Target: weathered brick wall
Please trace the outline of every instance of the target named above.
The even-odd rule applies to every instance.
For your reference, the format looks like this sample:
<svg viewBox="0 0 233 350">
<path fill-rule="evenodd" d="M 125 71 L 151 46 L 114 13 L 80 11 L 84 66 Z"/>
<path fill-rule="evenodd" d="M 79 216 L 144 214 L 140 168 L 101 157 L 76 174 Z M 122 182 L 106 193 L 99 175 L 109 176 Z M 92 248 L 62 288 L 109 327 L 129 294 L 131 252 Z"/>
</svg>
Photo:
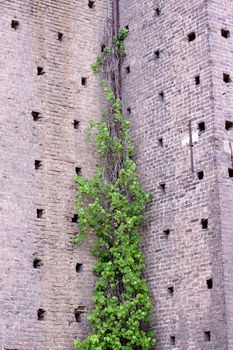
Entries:
<svg viewBox="0 0 233 350">
<path fill-rule="evenodd" d="M 158 1 L 146 0 L 142 2 L 122 0 L 121 5 L 121 18 L 122 26 L 129 25 L 129 36 L 127 40 L 127 55 L 124 67 L 130 66 L 130 74 L 123 68 L 124 106 L 132 122 L 140 176 L 145 186 L 153 195 L 153 202 L 148 209 L 148 224 L 144 231 L 144 247 L 147 258 L 146 276 L 150 284 L 154 305 L 152 328 L 157 330 L 157 350 L 174 348 L 183 350 L 214 349 L 231 349 L 227 345 L 224 297 L 222 252 L 219 210 L 218 171 L 219 143 L 217 137 L 218 122 L 214 108 L 213 89 L 214 80 L 221 79 L 222 72 L 213 71 L 210 36 L 214 47 L 217 36 L 220 48 L 224 43 L 219 34 L 222 18 L 217 15 L 219 5 L 216 1 L 216 12 L 213 22 L 218 18 L 219 23 L 214 25 L 215 34 L 210 26 L 210 5 L 204 0 L 186 1 Z M 191 148 L 189 144 L 189 124 L 190 120 L 193 142 L 194 171 L 191 170 Z M 232 64 L 229 47 L 225 57 L 228 64 Z M 229 290 L 227 311 L 232 314 L 230 310 L 230 288 Z M 224 108 L 222 104 L 217 113 L 221 114 Z M 229 256 L 231 248 L 226 242 Z M 229 193 L 228 216 L 231 197 Z M 226 13 L 230 10 L 226 1 Z M 222 52 L 217 59 L 221 62 Z M 226 224 L 230 233 L 229 220 Z M 228 171 L 225 166 L 225 178 Z M 227 177 L 227 186 L 231 183 Z M 193 32 L 191 36 L 189 42 L 188 35 Z M 221 97 L 221 91 L 216 91 Z"/>
<path fill-rule="evenodd" d="M 233 349 L 233 241 L 232 237 L 233 219 L 233 208 L 232 204 L 233 192 L 233 178 L 229 176 L 229 169 L 233 169 L 233 153 L 232 149 L 233 143 L 233 118 L 232 114 L 233 102 L 232 94 L 233 62 L 233 39 L 232 35 L 233 31 L 233 1 L 225 0 L 221 2 L 221 10 L 218 1 L 211 1 L 209 7 L 211 50 L 211 61 L 213 76 L 213 84 L 214 114 L 214 121 L 216 129 L 216 157 L 218 164 L 218 173 L 219 193 L 220 199 L 219 204 L 221 215 L 220 219 L 222 236 L 222 242 L 224 261 L 224 279 L 225 301 L 227 327 L 228 349 Z M 227 76 L 225 76 L 226 83 L 223 80 L 223 74 L 229 75 L 230 79 L 229 84 L 227 81 Z"/>
<path fill-rule="evenodd" d="M 233 81 L 232 44 L 231 32 L 233 25 L 233 6 L 230 0 L 221 1 L 221 15 L 218 1 L 186 0 L 120 0 L 121 25 L 130 27 L 127 42 L 127 56 L 122 71 L 124 108 L 132 122 L 132 131 L 140 177 L 147 190 L 151 191 L 154 199 L 147 212 L 148 220 L 144 232 L 144 248 L 147 258 L 145 275 L 149 282 L 154 303 L 152 328 L 157 332 L 157 350 L 197 350 L 202 349 L 229 350 L 233 347 L 232 288 L 233 275 L 232 238 L 232 182 L 228 169 L 232 169 L 233 129 L 231 83 L 223 83 L 223 73 L 228 74 Z M 4 350 L 73 350 L 73 337 L 83 337 L 87 333 L 86 314 L 90 311 L 93 280 L 91 269 L 94 261 L 87 243 L 74 249 L 71 242 L 78 228 L 72 221 L 72 209 L 75 203 L 75 170 L 78 166 L 87 177 L 93 171 L 96 157 L 94 147 L 85 141 L 88 121 L 101 115 L 103 99 L 98 79 L 92 76 L 90 65 L 100 50 L 105 19 L 111 16 L 110 0 L 98 0 L 93 8 L 88 7 L 88 0 L 57 1 L 41 0 L 6 0 L 1 3 L 0 45 L 1 79 L 0 148 L 1 152 L 0 173 L 0 311 L 0 348 Z M 73 311 L 81 306 L 86 308 L 77 323 Z M 194 146 L 190 147 L 189 125 L 190 121 Z M 38 309 L 45 311 L 43 320 L 38 320 Z M 45 74 L 37 75 L 37 67 L 43 68 Z M 191 169 L 191 147 L 193 151 L 194 169 Z"/>
<path fill-rule="evenodd" d="M 1 102 L 0 125 L 0 148 L 1 152 L 0 179 L 0 258 L 1 262 L 0 275 L 0 349 L 11 350 L 73 349 L 73 339 L 84 335 L 87 330 L 86 321 L 86 314 L 89 310 L 93 283 L 91 268 L 93 260 L 87 243 L 78 248 L 73 248 L 71 243 L 76 231 L 76 224 L 72 222 L 72 212 L 75 202 L 75 168 L 80 167 L 83 174 L 88 175 L 94 167 L 94 149 L 85 140 L 88 120 L 98 117 L 102 110 L 102 96 L 97 79 L 92 76 L 90 65 L 100 50 L 104 21 L 111 13 L 106 0 L 99 0 L 92 9 L 88 5 L 88 1 L 71 0 L 48 1 L 7 0 L 1 2 L 0 46 L 1 76 L 0 92 Z M 86 306 L 85 313 L 81 317 L 81 322 L 76 322 L 74 310 L 80 306 Z M 43 320 L 37 320 L 39 308 L 45 311 Z M 43 67 L 45 74 L 37 76 L 37 67 Z M 37 218 L 37 209 L 43 209 L 42 218 Z M 76 272 L 76 263 L 83 264 L 80 272 Z M 86 87 L 81 84 L 81 77 L 86 78 Z M 74 120 L 80 121 L 78 127 L 74 129 Z M 18 27 L 15 21 L 11 27 L 12 20 L 19 21 Z M 35 170 L 35 160 L 40 161 L 37 166 Z M 63 37 L 58 37 L 58 32 L 63 33 Z"/>
</svg>

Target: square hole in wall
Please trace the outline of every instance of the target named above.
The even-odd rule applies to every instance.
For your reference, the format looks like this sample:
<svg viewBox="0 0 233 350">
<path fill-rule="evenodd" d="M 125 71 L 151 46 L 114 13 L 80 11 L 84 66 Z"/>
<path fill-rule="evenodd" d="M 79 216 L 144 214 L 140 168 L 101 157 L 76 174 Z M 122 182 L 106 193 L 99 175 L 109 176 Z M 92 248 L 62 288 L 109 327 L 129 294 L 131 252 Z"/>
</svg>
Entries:
<svg viewBox="0 0 233 350">
<path fill-rule="evenodd" d="M 228 169 L 228 174 L 231 179 L 233 176 L 233 169 L 231 168 Z"/>
<path fill-rule="evenodd" d="M 224 83 L 230 83 L 231 81 L 230 75 L 226 73 L 223 73 L 223 79 Z"/>
<path fill-rule="evenodd" d="M 131 115 L 131 108 L 129 106 L 127 109 L 127 114 L 130 115 Z"/>
<path fill-rule="evenodd" d="M 199 180 L 202 180 L 204 177 L 204 171 L 199 171 L 198 173 L 197 171 L 197 176 Z"/>
<path fill-rule="evenodd" d="M 159 185 L 163 193 L 164 192 L 165 194 L 166 188 L 166 184 L 164 183 L 160 183 L 160 185 Z"/>
<path fill-rule="evenodd" d="M 75 119 L 73 123 L 74 127 L 74 129 L 78 129 L 79 127 L 80 121 Z"/>
<path fill-rule="evenodd" d="M 40 76 L 45 74 L 44 68 L 40 66 L 38 66 L 37 69 L 37 75 L 39 75 Z"/>
<path fill-rule="evenodd" d="M 194 32 L 192 32 L 188 34 L 188 41 L 191 42 L 195 40 L 196 38 L 196 33 Z"/>
<path fill-rule="evenodd" d="M 35 269 L 39 269 L 43 264 L 41 259 L 35 258 L 33 262 L 33 268 Z"/>
<path fill-rule="evenodd" d="M 213 287 L 213 279 L 211 278 L 206 280 L 207 286 L 208 289 L 212 289 Z"/>
<path fill-rule="evenodd" d="M 83 264 L 79 263 L 77 263 L 76 266 L 76 272 L 78 273 L 82 272 L 83 268 Z"/>
<path fill-rule="evenodd" d="M 125 29 L 129 31 L 129 25 L 127 25 L 126 24 Z"/>
<path fill-rule="evenodd" d="M 11 26 L 14 30 L 18 30 L 17 29 L 19 25 L 19 21 L 17 20 L 12 20 L 11 22 Z"/>
<path fill-rule="evenodd" d="M 33 118 L 34 121 L 37 121 L 42 118 L 41 114 L 39 112 L 33 111 L 32 110 L 31 114 Z"/>
<path fill-rule="evenodd" d="M 160 57 L 160 51 L 158 50 L 157 49 L 154 53 L 155 59 L 159 59 Z"/>
<path fill-rule="evenodd" d="M 159 97 L 161 101 L 164 101 L 164 92 L 162 91 L 160 92 L 159 93 Z"/>
<path fill-rule="evenodd" d="M 72 222 L 75 223 L 79 222 L 78 221 L 78 214 L 74 214 L 72 218 Z"/>
<path fill-rule="evenodd" d="M 200 76 L 199 75 L 195 77 L 195 85 L 200 85 Z"/>
<path fill-rule="evenodd" d="M 170 336 L 170 342 L 172 346 L 173 344 L 173 347 L 176 343 L 176 337 L 174 336 Z"/>
<path fill-rule="evenodd" d="M 161 147 L 163 147 L 163 138 L 158 138 L 158 142 Z"/>
<path fill-rule="evenodd" d="M 169 295 L 173 296 L 174 294 L 174 288 L 175 287 L 171 286 L 167 288 Z"/>
<path fill-rule="evenodd" d="M 225 123 L 225 129 L 229 131 L 230 130 L 233 128 L 233 122 L 226 120 Z"/>
<path fill-rule="evenodd" d="M 37 209 L 37 218 L 42 218 L 44 214 L 44 209 Z"/>
<path fill-rule="evenodd" d="M 74 310 L 74 313 L 76 322 L 80 323 L 81 321 L 82 323 L 82 314 L 85 312 L 86 308 L 85 306 L 80 306 Z"/>
<path fill-rule="evenodd" d="M 58 40 L 61 42 L 63 39 L 63 33 L 62 32 L 58 32 Z"/>
<path fill-rule="evenodd" d="M 167 229 L 163 231 L 164 234 L 166 238 L 168 238 L 170 234 L 170 229 Z"/>
<path fill-rule="evenodd" d="M 161 15 L 161 10 L 158 6 L 155 10 L 155 16 L 157 17 Z"/>
<path fill-rule="evenodd" d="M 42 321 L 43 319 L 44 321 L 45 317 L 46 311 L 44 309 L 40 308 L 39 308 L 37 312 L 37 316 L 38 320 Z"/>
<path fill-rule="evenodd" d="M 88 7 L 90 8 L 94 8 L 95 6 L 95 1 L 93 1 L 89 0 L 88 3 Z"/>
<path fill-rule="evenodd" d="M 87 78 L 86 77 L 82 77 L 81 80 L 81 85 L 83 86 L 87 86 Z"/>
<path fill-rule="evenodd" d="M 40 160 L 35 160 L 35 169 L 37 170 L 42 167 L 42 161 Z"/>
<path fill-rule="evenodd" d="M 201 221 L 202 230 L 203 229 L 208 229 L 208 219 L 204 219 L 204 217 Z"/>
<path fill-rule="evenodd" d="M 222 27 L 221 32 L 222 37 L 227 38 L 231 37 L 230 36 L 230 31 L 226 29 L 223 29 Z"/>
<path fill-rule="evenodd" d="M 128 65 L 125 69 L 125 70 L 128 75 L 131 71 L 130 65 L 129 67 Z"/>
<path fill-rule="evenodd" d="M 199 136 L 203 134 L 203 132 L 204 134 L 206 129 L 205 122 L 201 122 L 199 123 L 198 124 Z"/>
<path fill-rule="evenodd" d="M 206 331 L 205 333 L 204 331 L 204 341 L 211 341 L 211 332 L 210 331 Z"/>
<path fill-rule="evenodd" d="M 81 313 L 77 311 L 75 311 L 75 314 L 74 312 L 76 322 L 81 323 L 82 321 L 82 313 Z"/>
<path fill-rule="evenodd" d="M 77 176 L 81 176 L 81 168 L 80 167 L 76 167 L 75 170 Z"/>
<path fill-rule="evenodd" d="M 105 43 L 104 45 L 103 43 L 101 46 L 101 52 L 103 53 L 106 47 Z"/>
</svg>

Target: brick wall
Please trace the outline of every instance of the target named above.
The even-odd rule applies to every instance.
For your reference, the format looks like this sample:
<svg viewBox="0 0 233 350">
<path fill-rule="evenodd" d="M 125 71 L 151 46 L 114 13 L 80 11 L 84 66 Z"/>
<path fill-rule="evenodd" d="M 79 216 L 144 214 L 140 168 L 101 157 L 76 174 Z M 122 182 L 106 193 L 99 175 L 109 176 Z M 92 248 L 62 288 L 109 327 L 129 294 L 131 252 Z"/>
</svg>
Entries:
<svg viewBox="0 0 233 350">
<path fill-rule="evenodd" d="M 130 66 L 130 75 L 123 67 L 124 106 L 132 122 L 133 128 L 132 132 L 136 145 L 136 157 L 142 182 L 153 195 L 153 201 L 148 210 L 148 224 L 144 231 L 144 248 L 147 258 L 146 276 L 149 282 L 154 303 L 153 320 L 152 328 L 157 331 L 157 350 L 180 349 L 184 350 L 213 349 L 228 349 L 227 345 L 224 300 L 223 273 L 218 184 L 218 164 L 219 144 L 216 138 L 216 118 L 213 95 L 213 81 L 217 72 L 213 70 L 210 37 L 211 33 L 209 21 L 210 10 L 205 1 L 157 1 L 147 0 L 142 2 L 122 0 L 121 5 L 121 18 L 122 26 L 129 26 L 129 36 L 127 40 L 127 54 L 125 66 Z M 189 144 L 189 127 L 191 121 L 193 148 Z M 193 152 L 193 172 L 191 168 L 191 147 Z M 219 44 L 223 46 L 223 42 L 219 37 Z"/>
<path fill-rule="evenodd" d="M 233 226 L 233 213 L 232 206 L 233 190 L 231 174 L 233 156 L 232 147 L 233 143 L 232 122 L 233 122 L 232 111 L 233 104 L 232 91 L 233 64 L 232 59 L 233 41 L 232 37 L 233 25 L 233 6 L 232 1 L 221 1 L 221 12 L 219 6 L 219 2 L 215 1 L 210 2 L 209 9 L 211 44 L 211 61 L 213 76 L 213 90 L 215 126 L 216 144 L 216 156 L 218 167 L 219 201 L 220 211 L 221 215 L 220 218 L 222 237 L 222 244 L 224 260 L 224 279 L 225 301 L 227 327 L 228 349 L 233 349 L 233 252 L 232 228 Z M 227 75 L 229 75 L 230 81 L 228 79 Z"/>
<path fill-rule="evenodd" d="M 197 350 L 202 349 L 229 350 L 233 347 L 232 288 L 233 265 L 232 248 L 232 170 L 233 127 L 231 90 L 233 77 L 232 55 L 233 7 L 230 0 L 221 1 L 221 10 L 217 0 L 168 0 L 120 0 L 121 26 L 129 26 L 129 36 L 126 41 L 127 55 L 122 72 L 124 109 L 132 123 L 132 133 L 136 148 L 136 159 L 142 184 L 153 194 L 153 201 L 147 211 L 147 225 L 143 230 L 147 267 L 145 275 L 149 282 L 154 305 L 152 327 L 157 333 L 157 350 Z M 1 81 L 0 146 L 1 154 L 0 177 L 0 258 L 2 262 L 0 272 L 0 344 L 2 350 L 74 350 L 73 339 L 83 337 L 88 331 L 86 316 L 91 307 L 90 301 L 94 281 L 91 269 L 94 262 L 88 242 L 78 248 L 73 248 L 71 241 L 77 230 L 72 212 L 75 202 L 75 169 L 87 177 L 93 172 L 96 158 L 94 146 L 86 141 L 88 120 L 101 116 L 103 98 L 98 79 L 92 76 L 90 65 L 100 50 L 105 19 L 111 16 L 111 0 L 98 0 L 93 8 L 88 7 L 88 0 L 54 1 L 5 0 L 1 5 L 0 43 Z M 75 308 L 85 312 L 75 317 Z M 193 146 L 189 146 L 191 132 Z"/>
<path fill-rule="evenodd" d="M 50 1 L 42 0 L 38 1 L 6 0 L 1 3 L 0 45 L 1 77 L 0 94 L 1 98 L 0 133 L 1 162 L 0 169 L 0 232 L 0 257 L 1 261 L 0 278 L 1 283 L 0 304 L 0 348 L 11 350 L 74 349 L 73 338 L 82 336 L 87 332 L 86 315 L 89 311 L 93 282 L 91 270 L 93 260 L 88 243 L 74 249 L 71 242 L 77 230 L 76 224 L 72 222 L 72 212 L 75 202 L 75 170 L 78 166 L 84 175 L 90 174 L 94 167 L 94 147 L 85 141 L 88 120 L 98 117 L 102 110 L 102 96 L 97 79 L 92 76 L 90 66 L 100 50 L 104 21 L 111 13 L 107 1 L 99 0 L 94 8 L 90 8 L 87 1 L 71 0 Z M 81 316 L 81 322 L 77 322 L 73 311 L 80 306 L 85 307 L 85 312 Z M 83 264 L 80 272 L 76 272 L 76 263 Z M 38 309 L 46 312 L 39 315 L 44 319 L 38 321 Z M 81 77 L 86 78 L 86 87 L 81 84 Z M 42 75 L 38 75 L 37 67 L 43 68 Z M 80 121 L 74 125 L 74 120 Z"/>
</svg>

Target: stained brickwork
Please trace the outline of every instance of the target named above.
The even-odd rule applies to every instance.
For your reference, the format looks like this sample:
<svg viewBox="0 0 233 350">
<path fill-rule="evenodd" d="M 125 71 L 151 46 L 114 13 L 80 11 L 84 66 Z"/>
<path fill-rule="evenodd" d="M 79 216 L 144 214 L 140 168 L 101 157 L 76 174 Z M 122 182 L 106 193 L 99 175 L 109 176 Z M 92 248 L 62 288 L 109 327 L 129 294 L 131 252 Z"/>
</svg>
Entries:
<svg viewBox="0 0 233 350">
<path fill-rule="evenodd" d="M 90 308 L 90 299 L 92 294 L 93 278 L 91 271 L 93 260 L 87 243 L 80 248 L 73 248 L 71 241 L 76 231 L 76 224 L 72 222 L 72 212 L 75 202 L 75 169 L 79 166 L 84 175 L 89 175 L 95 165 L 94 148 L 85 142 L 88 120 L 98 117 L 102 110 L 102 99 L 98 80 L 92 76 L 90 65 L 100 51 L 104 20 L 111 14 L 107 1 L 99 0 L 91 9 L 86 1 L 75 0 L 69 1 L 65 0 L 53 1 L 6 0 L 0 2 L 1 74 L 0 95 L 1 99 L 0 134 L 1 163 L 0 168 L 0 232 L 0 258 L 1 262 L 0 275 L 0 349 L 35 350 L 63 350 L 74 349 L 73 339 L 84 335 L 87 330 L 86 315 Z M 82 77 L 86 78 L 86 86 L 81 85 Z M 82 264 L 82 268 L 76 270 L 76 263 Z M 81 122 L 74 125 L 74 120 Z M 11 21 L 18 21 L 17 25 Z"/>
</svg>

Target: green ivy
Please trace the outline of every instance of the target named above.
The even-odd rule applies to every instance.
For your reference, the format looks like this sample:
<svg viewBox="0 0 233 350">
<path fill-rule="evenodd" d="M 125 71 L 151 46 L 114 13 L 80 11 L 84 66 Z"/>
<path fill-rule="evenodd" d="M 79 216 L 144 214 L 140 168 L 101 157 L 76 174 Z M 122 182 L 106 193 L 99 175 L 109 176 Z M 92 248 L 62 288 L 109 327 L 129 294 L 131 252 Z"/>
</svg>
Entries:
<svg viewBox="0 0 233 350">
<path fill-rule="evenodd" d="M 96 60 L 92 65 L 92 69 L 94 74 L 97 74 L 99 72 L 100 68 L 104 62 L 106 58 L 110 52 L 110 49 L 107 47 L 106 46 L 103 50 L 102 56 L 97 56 Z"/>
<path fill-rule="evenodd" d="M 127 37 L 128 35 L 128 29 L 124 28 L 121 28 L 118 33 L 118 36 L 114 38 L 114 43 L 116 51 L 121 55 L 121 56 L 125 54 L 125 50 L 124 41 Z"/>
<path fill-rule="evenodd" d="M 98 278 L 93 296 L 94 308 L 88 318 L 93 331 L 83 340 L 75 340 L 76 350 L 150 350 L 154 345 L 153 334 L 147 330 L 150 320 L 150 313 L 152 306 L 148 286 L 142 276 L 142 271 L 145 266 L 145 259 L 141 249 L 141 237 L 140 232 L 144 219 L 143 213 L 146 206 L 151 199 L 151 195 L 145 192 L 139 183 L 136 172 L 136 163 L 132 160 L 133 148 L 129 134 L 130 124 L 123 116 L 121 100 L 116 98 L 114 91 L 111 87 L 112 83 L 104 80 L 102 85 L 106 98 L 108 108 L 104 113 L 102 121 L 92 122 L 90 127 L 95 136 L 97 150 L 101 161 L 97 164 L 96 175 L 89 179 L 77 175 L 77 210 L 79 226 L 79 233 L 74 242 L 79 244 L 87 237 L 94 234 L 96 236 L 93 252 L 97 259 L 93 272 Z M 101 58 L 97 58 L 93 71 L 98 73 L 102 67 L 104 74 L 104 62 L 117 56 L 121 57 L 124 53 L 124 41 L 128 33 L 127 29 L 121 29 L 117 38 L 113 40 L 113 47 L 104 52 Z"/>
</svg>

